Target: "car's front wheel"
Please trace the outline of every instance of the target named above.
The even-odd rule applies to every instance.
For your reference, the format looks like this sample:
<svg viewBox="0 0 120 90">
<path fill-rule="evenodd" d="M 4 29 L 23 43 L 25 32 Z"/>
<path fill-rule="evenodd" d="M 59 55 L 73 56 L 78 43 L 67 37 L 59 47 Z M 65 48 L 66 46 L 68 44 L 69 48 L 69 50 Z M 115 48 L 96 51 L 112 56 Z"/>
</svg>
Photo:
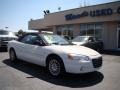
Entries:
<svg viewBox="0 0 120 90">
<path fill-rule="evenodd" d="M 16 54 L 14 50 L 15 49 L 11 49 L 9 53 L 10 59 L 13 63 L 14 62 L 17 60 Z"/>
<path fill-rule="evenodd" d="M 55 57 L 50 57 L 48 63 L 47 64 L 47 68 L 50 74 L 53 76 L 57 77 L 63 74 L 64 72 L 64 66 L 61 60 L 59 59 L 61 58 Z"/>
</svg>

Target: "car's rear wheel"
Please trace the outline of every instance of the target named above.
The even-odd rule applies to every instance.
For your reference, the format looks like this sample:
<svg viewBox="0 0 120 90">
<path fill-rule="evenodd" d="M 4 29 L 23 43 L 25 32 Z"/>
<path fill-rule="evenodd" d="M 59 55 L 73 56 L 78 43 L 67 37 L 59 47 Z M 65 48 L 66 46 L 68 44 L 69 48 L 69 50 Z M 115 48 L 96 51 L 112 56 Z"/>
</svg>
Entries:
<svg viewBox="0 0 120 90">
<path fill-rule="evenodd" d="M 14 50 L 15 49 L 11 49 L 9 53 L 10 59 L 13 63 L 14 62 L 17 60 L 16 54 Z"/>
<path fill-rule="evenodd" d="M 47 68 L 50 74 L 53 76 L 57 77 L 63 74 L 64 72 L 64 66 L 60 58 L 56 57 L 50 57 L 48 63 L 47 64 Z"/>
</svg>

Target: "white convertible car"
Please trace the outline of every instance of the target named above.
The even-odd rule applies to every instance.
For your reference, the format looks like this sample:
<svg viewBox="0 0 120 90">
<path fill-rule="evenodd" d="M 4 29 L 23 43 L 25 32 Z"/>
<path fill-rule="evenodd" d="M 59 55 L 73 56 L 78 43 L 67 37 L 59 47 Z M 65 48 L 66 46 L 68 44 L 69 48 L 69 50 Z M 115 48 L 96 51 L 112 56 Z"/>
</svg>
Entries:
<svg viewBox="0 0 120 90">
<path fill-rule="evenodd" d="M 11 61 L 17 61 L 17 59 L 23 60 L 28 62 L 36 64 L 47 67 L 47 69 L 51 75 L 56 76 L 58 76 L 64 73 L 65 72 L 72 73 L 76 73 L 76 74 L 80 73 L 84 73 L 93 72 L 99 69 L 102 65 L 102 56 L 97 52 L 89 48 L 82 46 L 73 45 L 73 44 L 67 41 L 63 38 L 57 35 L 39 34 L 37 34 L 29 33 L 20 38 L 16 41 L 10 41 L 8 44 L 8 49 Z"/>
</svg>

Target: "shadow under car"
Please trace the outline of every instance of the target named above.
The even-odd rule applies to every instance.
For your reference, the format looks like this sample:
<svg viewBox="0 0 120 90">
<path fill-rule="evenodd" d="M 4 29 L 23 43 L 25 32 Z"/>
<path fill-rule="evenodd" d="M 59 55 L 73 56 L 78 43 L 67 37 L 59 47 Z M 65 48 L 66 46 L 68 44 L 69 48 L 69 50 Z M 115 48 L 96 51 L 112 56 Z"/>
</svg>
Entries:
<svg viewBox="0 0 120 90">
<path fill-rule="evenodd" d="M 3 59 L 3 63 L 9 66 L 14 68 L 15 69 L 19 70 L 32 76 L 30 77 L 25 77 L 28 78 L 37 78 L 53 84 L 62 86 L 74 88 L 78 88 L 87 87 L 95 85 L 99 83 L 103 80 L 104 77 L 102 73 L 101 72 L 97 72 L 97 71 L 92 73 L 82 74 L 68 74 L 68 73 L 63 76 L 59 78 L 55 78 L 49 75 L 47 72 L 46 68 L 36 65 L 22 61 L 19 61 L 15 63 L 12 62 L 8 59 L 4 60 Z"/>
</svg>

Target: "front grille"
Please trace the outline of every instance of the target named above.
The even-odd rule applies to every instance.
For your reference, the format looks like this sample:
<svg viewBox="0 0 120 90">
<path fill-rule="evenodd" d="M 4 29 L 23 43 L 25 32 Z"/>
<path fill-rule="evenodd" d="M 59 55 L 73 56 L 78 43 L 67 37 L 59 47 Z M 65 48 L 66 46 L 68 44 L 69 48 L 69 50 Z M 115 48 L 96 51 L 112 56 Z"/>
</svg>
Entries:
<svg viewBox="0 0 120 90">
<path fill-rule="evenodd" d="M 9 42 L 0 42 L 0 47 L 6 47 L 8 43 Z"/>
<path fill-rule="evenodd" d="M 9 39 L 5 37 L 2 37 L 1 39 L 0 37 L 1 41 L 7 41 Z"/>
<path fill-rule="evenodd" d="M 9 41 L 13 39 L 13 38 L 6 37 L 2 37 L 1 36 L 0 41 L 4 41 L 2 42 L 6 41 Z"/>
<path fill-rule="evenodd" d="M 102 66 L 102 57 L 98 57 L 100 58 L 92 59 L 92 61 L 94 68 L 98 68 Z"/>
</svg>

